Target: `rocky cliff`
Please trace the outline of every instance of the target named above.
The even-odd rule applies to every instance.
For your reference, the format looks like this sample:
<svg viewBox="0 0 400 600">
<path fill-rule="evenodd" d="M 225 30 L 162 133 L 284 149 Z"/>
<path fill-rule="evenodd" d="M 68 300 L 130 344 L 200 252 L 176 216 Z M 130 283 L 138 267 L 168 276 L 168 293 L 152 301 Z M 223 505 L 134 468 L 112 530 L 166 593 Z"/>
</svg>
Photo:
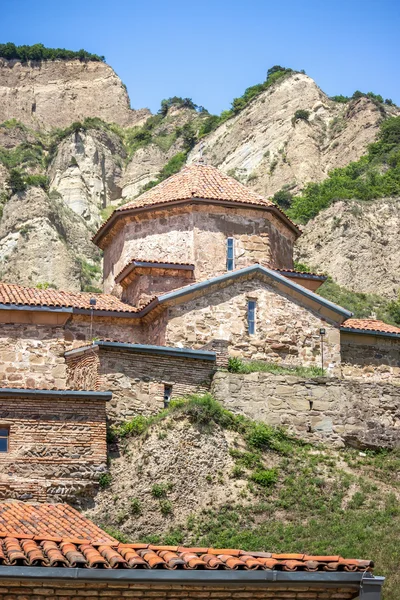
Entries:
<svg viewBox="0 0 400 600">
<path fill-rule="evenodd" d="M 378 294 L 389 297 L 397 297 L 400 289 L 400 199 L 381 199 L 369 202 L 345 201 L 338 202 L 322 212 L 303 227 L 303 234 L 297 242 L 296 253 L 297 260 L 310 266 L 314 269 L 326 271 L 341 285 L 353 291 Z"/>
<path fill-rule="evenodd" d="M 344 166 L 364 154 L 368 145 L 375 139 L 382 114 L 378 107 L 369 99 L 364 97 L 346 104 L 331 101 L 309 76 L 299 73 L 295 73 L 279 81 L 262 93 L 237 115 L 224 123 L 205 140 L 194 148 L 189 157 L 189 162 L 198 159 L 201 145 L 204 145 L 204 154 L 208 162 L 227 173 L 232 174 L 267 197 L 286 186 L 294 193 L 311 181 L 318 182 L 325 178 L 331 169 Z M 293 120 L 297 110 L 305 110 L 310 112 L 308 120 Z"/>
<path fill-rule="evenodd" d="M 135 111 L 131 109 L 128 95 L 124 85 L 110 66 L 102 62 L 82 62 L 78 60 L 64 61 L 60 60 L 23 63 L 17 60 L 7 60 L 0 58 L 0 122 L 14 118 L 28 126 L 37 129 L 63 128 L 74 122 L 82 120 L 86 117 L 98 117 L 107 122 L 114 122 L 122 126 L 130 126 L 137 125 L 148 117 L 150 113 L 146 110 Z"/>
<path fill-rule="evenodd" d="M 296 194 L 307 182 L 324 180 L 330 170 L 358 159 L 375 139 L 382 119 L 398 113 L 398 109 L 362 97 L 343 104 L 330 100 L 306 74 L 298 73 L 287 74 L 253 99 L 237 114 L 225 121 L 196 144 L 202 125 L 209 115 L 186 106 L 171 105 L 165 113 L 151 116 L 148 110 L 133 111 L 125 88 L 111 67 L 102 62 L 48 61 L 24 63 L 0 59 L 0 132 L 0 204 L 4 214 L 0 226 L 0 267 L 3 278 L 20 283 L 49 283 L 77 290 L 82 285 L 81 260 L 94 268 L 92 281 L 86 277 L 86 286 L 99 287 L 97 253 L 89 241 L 93 232 L 114 207 L 139 194 L 143 187 L 166 176 L 185 161 L 192 162 L 203 152 L 204 159 L 268 197 L 283 188 Z M 336 204 L 307 225 L 297 251 L 299 260 L 328 272 L 343 285 L 362 291 L 380 290 L 388 296 L 394 296 L 398 287 L 398 252 L 395 240 L 399 225 L 395 200 L 389 204 L 385 201 L 355 209 L 350 203 Z M 42 189 L 32 188 L 14 195 L 8 184 L 12 168 L 26 175 L 40 175 Z M 31 243 L 16 233 L 25 220 L 29 228 Z M 54 225 L 57 220 L 66 224 L 62 244 Z M 308 119 L 295 119 L 298 110 L 309 111 Z M 43 257 L 47 266 L 38 270 Z M 28 203 L 35 197 L 34 208 Z"/>
</svg>

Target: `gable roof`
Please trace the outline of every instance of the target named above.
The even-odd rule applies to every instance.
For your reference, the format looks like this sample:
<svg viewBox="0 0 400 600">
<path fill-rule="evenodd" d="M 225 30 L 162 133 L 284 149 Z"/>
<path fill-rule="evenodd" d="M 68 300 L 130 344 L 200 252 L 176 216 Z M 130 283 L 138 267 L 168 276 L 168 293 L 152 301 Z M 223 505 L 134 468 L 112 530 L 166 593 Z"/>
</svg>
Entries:
<svg viewBox="0 0 400 600">
<path fill-rule="evenodd" d="M 350 333 L 353 332 L 376 334 L 389 334 L 395 336 L 400 336 L 400 328 L 386 323 L 380 320 L 374 319 L 359 319 L 351 318 L 342 323 L 341 329 Z"/>
<path fill-rule="evenodd" d="M 268 278 L 292 292 L 292 294 L 303 296 L 325 308 L 347 319 L 353 316 L 352 312 L 344 308 L 337 305 L 314 292 L 296 283 L 277 271 L 258 264 L 228 272 L 222 275 L 188 285 L 159 296 L 148 303 L 148 305 L 141 310 L 141 315 L 145 315 L 157 306 L 167 303 L 171 301 L 176 301 L 188 295 L 200 292 L 215 285 L 227 283 L 243 277 L 248 277 L 263 276 Z"/>
<path fill-rule="evenodd" d="M 4 308 L 8 306 L 23 307 L 41 307 L 67 309 L 72 309 L 91 310 L 90 299 L 95 298 L 96 304 L 93 308 L 95 313 L 102 312 L 135 313 L 139 310 L 123 302 L 111 294 L 84 292 L 73 292 L 50 289 L 41 289 L 25 287 L 16 284 L 0 283 L 0 308 Z"/>
<path fill-rule="evenodd" d="M 145 208 L 149 209 L 168 204 L 192 200 L 225 203 L 236 205 L 249 205 L 267 210 L 274 210 L 299 236 L 301 232 L 297 225 L 291 221 L 281 209 L 271 201 L 265 198 L 213 166 L 199 163 L 193 163 L 165 180 L 130 202 L 116 209 L 109 218 L 101 226 L 92 241 L 101 247 L 101 240 L 114 221 L 128 211 L 137 211 Z"/>
</svg>

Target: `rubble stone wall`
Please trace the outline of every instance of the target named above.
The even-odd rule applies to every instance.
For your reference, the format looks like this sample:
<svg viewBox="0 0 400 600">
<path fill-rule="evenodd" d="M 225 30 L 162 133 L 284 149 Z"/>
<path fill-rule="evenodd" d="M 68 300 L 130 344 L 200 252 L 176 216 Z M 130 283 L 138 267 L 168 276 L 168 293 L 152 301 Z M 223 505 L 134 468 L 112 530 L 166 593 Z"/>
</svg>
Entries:
<svg viewBox="0 0 400 600">
<path fill-rule="evenodd" d="M 398 339 L 380 336 L 363 334 L 361 335 L 341 333 L 342 376 L 345 378 L 359 378 L 372 381 L 388 381 L 400 383 L 400 344 Z"/>
<path fill-rule="evenodd" d="M 186 205 L 129 217 L 124 225 L 117 229 L 104 253 L 104 292 L 113 292 L 115 285 L 114 277 L 132 260 L 155 260 L 163 262 L 178 262 L 194 264 L 196 281 L 220 275 L 226 272 L 226 237 L 233 237 L 235 241 L 235 268 L 241 268 L 258 263 L 278 268 L 293 268 L 293 254 L 294 234 L 272 214 L 251 208 L 225 208 L 209 205 L 201 206 L 197 205 L 191 206 Z"/>
<path fill-rule="evenodd" d="M 249 359 L 264 360 L 292 365 L 310 365 L 321 366 L 321 346 L 319 330 L 322 326 L 326 331 L 324 338 L 324 367 L 335 374 L 340 369 L 340 335 L 338 327 L 330 324 L 311 310 L 260 280 L 248 279 L 217 289 L 211 293 L 169 308 L 165 326 L 164 344 L 172 346 L 201 348 L 213 339 L 226 340 L 229 344 L 229 354 Z M 247 300 L 257 300 L 255 334 L 249 336 L 247 326 Z M 160 318 L 159 326 L 163 326 Z M 159 338 L 163 337 L 158 331 Z"/>
<path fill-rule="evenodd" d="M 387 448 L 400 447 L 400 386 L 379 382 L 366 383 L 361 381 L 330 378 L 305 379 L 289 375 L 275 375 L 266 373 L 238 374 L 219 371 L 214 375 L 211 391 L 215 398 L 230 410 L 275 426 L 283 426 L 292 433 L 310 441 L 322 441 L 339 446 L 345 443 L 360 448 Z"/>
<path fill-rule="evenodd" d="M 212 376 L 216 369 L 214 361 L 171 356 L 159 354 L 138 353 L 122 349 L 99 347 L 97 352 L 89 351 L 79 357 L 68 357 L 69 383 L 84 389 L 93 389 L 94 382 L 98 389 L 111 391 L 113 395 L 112 400 L 107 403 L 107 417 L 114 422 L 120 422 L 128 420 L 139 414 L 149 415 L 159 412 L 164 406 L 164 386 L 172 386 L 171 400 L 193 393 L 204 393 L 210 390 Z"/>
</svg>

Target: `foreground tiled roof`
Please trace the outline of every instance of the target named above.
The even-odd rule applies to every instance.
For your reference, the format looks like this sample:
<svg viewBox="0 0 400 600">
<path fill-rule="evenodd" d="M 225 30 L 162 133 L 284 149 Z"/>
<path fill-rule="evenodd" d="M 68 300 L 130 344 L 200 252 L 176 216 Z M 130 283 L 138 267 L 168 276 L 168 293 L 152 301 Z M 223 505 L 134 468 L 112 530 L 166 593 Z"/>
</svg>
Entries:
<svg viewBox="0 0 400 600">
<path fill-rule="evenodd" d="M 137 309 L 121 301 L 111 294 L 84 292 L 76 292 L 62 291 L 51 289 L 39 289 L 26 287 L 14 284 L 0 283 L 0 304 L 13 305 L 55 307 L 86 309 L 91 309 L 90 298 L 96 298 L 96 304 L 94 310 L 136 313 Z"/>
<path fill-rule="evenodd" d="M 103 223 L 93 239 L 97 242 L 113 217 L 131 209 L 156 206 L 178 201 L 194 199 L 205 199 L 205 200 L 254 205 L 277 210 L 300 233 L 298 228 L 285 214 L 279 207 L 269 200 L 212 166 L 198 163 L 194 163 L 185 167 L 179 172 L 171 176 L 132 201 L 116 209 L 109 219 Z"/>
<path fill-rule="evenodd" d="M 368 560 L 344 559 L 339 556 L 312 556 L 304 554 L 276 554 L 265 552 L 248 552 L 237 549 L 189 548 L 176 546 L 159 546 L 147 544 L 121 544 L 104 532 L 74 509 L 65 504 L 32 504 L 20 502 L 2 502 L 0 506 L 0 565 L 57 566 L 67 567 L 169 569 L 224 569 L 304 571 L 361 571 L 372 570 L 374 564 Z"/>
<path fill-rule="evenodd" d="M 0 538 L 8 539 L 13 538 L 21 540 L 25 539 L 61 541 L 74 540 L 76 544 L 86 542 L 95 544 L 104 543 L 113 544 L 115 540 L 69 505 L 61 503 L 55 504 L 26 503 L 21 502 L 0 502 Z"/>
<path fill-rule="evenodd" d="M 382 321 L 374 319 L 356 319 L 352 318 L 343 322 L 341 328 L 351 329 L 365 331 L 378 332 L 387 333 L 391 333 L 400 335 L 400 328 L 392 325 L 387 324 Z"/>
</svg>

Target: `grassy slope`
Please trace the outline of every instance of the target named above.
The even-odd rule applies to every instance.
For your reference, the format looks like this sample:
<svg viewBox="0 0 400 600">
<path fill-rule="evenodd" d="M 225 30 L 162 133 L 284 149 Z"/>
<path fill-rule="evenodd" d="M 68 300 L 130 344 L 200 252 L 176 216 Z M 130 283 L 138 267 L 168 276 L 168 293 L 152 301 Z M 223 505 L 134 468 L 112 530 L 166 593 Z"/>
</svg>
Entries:
<svg viewBox="0 0 400 600">
<path fill-rule="evenodd" d="M 358 451 L 350 449 L 337 450 L 307 445 L 291 439 L 282 431 L 234 415 L 223 409 L 208 396 L 179 402 L 168 411 L 163 411 L 158 417 L 147 419 L 142 417 L 131 427 L 122 427 L 119 432 L 125 439 L 120 448 L 129 454 L 129 435 L 146 435 L 150 428 L 158 427 L 167 419 L 169 428 L 173 427 L 173 419 L 185 417 L 206 436 L 212 427 L 221 427 L 235 431 L 238 437 L 229 450 L 236 463 L 232 472 L 217 476 L 220 485 L 229 478 L 245 480 L 247 485 L 239 503 L 233 504 L 228 499 L 214 510 L 206 510 L 192 515 L 183 523 L 176 514 L 171 526 L 171 516 L 166 517 L 165 534 L 148 536 L 144 541 L 169 544 L 185 544 L 282 552 L 304 552 L 314 554 L 339 554 L 346 557 L 369 558 L 376 562 L 376 573 L 387 576 L 384 600 L 396 600 L 400 577 L 400 503 L 400 452 L 366 453 L 360 456 Z M 118 520 L 106 523 L 118 535 Z M 214 482 L 210 480 L 206 481 L 212 496 Z M 125 531 L 122 540 L 130 539 L 129 532 Z M 271 463 L 277 465 L 274 469 L 267 469 Z"/>
</svg>

